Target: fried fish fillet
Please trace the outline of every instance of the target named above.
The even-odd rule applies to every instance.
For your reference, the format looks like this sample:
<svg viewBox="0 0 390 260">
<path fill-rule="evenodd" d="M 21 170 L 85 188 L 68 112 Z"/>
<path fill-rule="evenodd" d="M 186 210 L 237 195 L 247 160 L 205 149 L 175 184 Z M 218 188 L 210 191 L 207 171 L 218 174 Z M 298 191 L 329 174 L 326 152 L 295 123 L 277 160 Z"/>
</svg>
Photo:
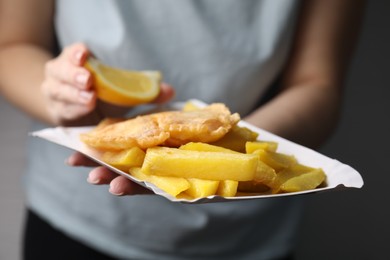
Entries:
<svg viewBox="0 0 390 260">
<path fill-rule="evenodd" d="M 105 126 L 99 126 L 95 129 L 87 133 L 81 134 L 80 139 L 88 145 L 95 148 L 105 150 L 122 150 L 137 146 L 142 149 L 146 149 L 150 147 L 156 146 L 162 143 L 169 138 L 169 133 L 162 130 L 151 116 L 147 115 L 148 116 L 141 116 L 116 123 L 109 124 Z"/>
<path fill-rule="evenodd" d="M 201 142 L 206 143 L 218 140 L 224 136 L 240 119 L 238 113 L 232 114 L 224 104 L 216 103 L 200 109 L 191 111 L 175 111 L 163 112 L 153 115 L 159 126 L 165 131 L 169 132 L 170 136 L 164 143 L 164 145 L 176 147 L 189 142 Z"/>
<path fill-rule="evenodd" d="M 107 126 L 115 123 L 121 122 L 126 120 L 126 118 L 106 118 L 102 120 L 101 120 L 94 130 L 97 130 L 102 129 Z"/>
<path fill-rule="evenodd" d="M 145 149 L 159 145 L 163 145 L 176 147 L 189 142 L 213 142 L 223 137 L 240 119 L 238 113 L 232 114 L 224 104 L 216 103 L 201 109 L 192 111 L 171 111 L 155 113 L 141 116 L 116 123 L 111 119 L 104 121 L 93 130 L 87 133 L 81 134 L 81 140 L 88 145 L 95 148 L 105 150 L 121 150 L 130 148 L 136 146 Z"/>
</svg>

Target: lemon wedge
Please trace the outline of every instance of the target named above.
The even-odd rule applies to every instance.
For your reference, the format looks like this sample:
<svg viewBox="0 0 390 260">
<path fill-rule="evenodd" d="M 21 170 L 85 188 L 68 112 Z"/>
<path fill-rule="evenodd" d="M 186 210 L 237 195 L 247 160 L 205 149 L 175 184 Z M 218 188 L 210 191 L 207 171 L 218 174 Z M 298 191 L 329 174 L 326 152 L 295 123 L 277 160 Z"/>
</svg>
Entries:
<svg viewBox="0 0 390 260">
<path fill-rule="evenodd" d="M 161 73 L 158 71 L 131 71 L 107 66 L 97 59 L 89 57 L 84 66 L 91 72 L 95 88 L 96 88 L 98 98 L 108 103 L 123 106 L 130 106 L 147 103 L 151 101 L 157 97 L 160 91 Z"/>
</svg>

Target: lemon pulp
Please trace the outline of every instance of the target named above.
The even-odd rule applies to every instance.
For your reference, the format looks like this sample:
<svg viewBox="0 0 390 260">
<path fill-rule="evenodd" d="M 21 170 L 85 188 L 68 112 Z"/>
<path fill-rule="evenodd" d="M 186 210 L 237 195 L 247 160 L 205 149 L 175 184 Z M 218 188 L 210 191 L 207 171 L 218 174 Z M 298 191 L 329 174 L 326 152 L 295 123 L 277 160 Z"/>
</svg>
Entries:
<svg viewBox="0 0 390 260">
<path fill-rule="evenodd" d="M 159 71 L 134 71 L 121 69 L 108 66 L 94 58 L 90 57 L 85 63 L 85 67 L 91 72 L 96 90 L 98 98 L 106 102 L 111 103 L 116 105 L 127 106 L 149 103 L 158 96 L 160 90 L 161 74 Z"/>
</svg>

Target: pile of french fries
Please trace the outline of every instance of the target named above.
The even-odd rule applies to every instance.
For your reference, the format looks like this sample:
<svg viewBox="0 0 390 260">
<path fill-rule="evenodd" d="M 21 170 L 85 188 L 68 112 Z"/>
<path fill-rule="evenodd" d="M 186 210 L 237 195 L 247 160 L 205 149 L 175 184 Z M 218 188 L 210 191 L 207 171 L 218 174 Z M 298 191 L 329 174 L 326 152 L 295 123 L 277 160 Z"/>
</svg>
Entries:
<svg viewBox="0 0 390 260">
<path fill-rule="evenodd" d="M 127 150 L 117 151 L 105 151 L 102 155 L 103 161 L 129 174 L 139 180 L 151 183 L 172 196 L 179 199 L 186 199 L 190 200 L 215 195 L 227 197 L 294 192 L 314 189 L 325 184 L 326 176 L 322 168 L 314 168 L 303 165 L 293 156 L 278 152 L 278 143 L 259 140 L 258 134 L 247 128 L 235 125 L 223 138 L 213 143 L 190 142 L 177 148 L 157 146 L 149 148 L 145 151 L 137 147 L 133 147 Z M 196 109 L 188 103 L 183 110 Z"/>
</svg>

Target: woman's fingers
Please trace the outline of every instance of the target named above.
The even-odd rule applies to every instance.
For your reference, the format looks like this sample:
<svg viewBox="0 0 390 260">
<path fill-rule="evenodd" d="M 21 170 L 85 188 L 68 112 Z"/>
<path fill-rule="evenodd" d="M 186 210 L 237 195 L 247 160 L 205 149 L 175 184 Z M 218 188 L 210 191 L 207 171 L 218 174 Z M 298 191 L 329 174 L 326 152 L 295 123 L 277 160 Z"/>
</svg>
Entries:
<svg viewBox="0 0 390 260">
<path fill-rule="evenodd" d="M 90 55 L 89 50 L 85 44 L 83 43 L 76 43 L 74 44 L 69 46 L 64 49 L 63 54 L 64 55 L 67 57 L 69 57 L 69 59 L 73 64 L 74 65 L 79 66 L 83 66 L 85 62 L 89 55 Z"/>
<path fill-rule="evenodd" d="M 93 105 L 96 99 L 96 93 L 91 90 L 86 90 L 80 89 L 68 84 L 61 82 L 56 81 L 49 78 L 44 82 L 42 84 L 42 88 L 46 96 L 52 100 L 66 104 L 70 104 L 89 105 Z"/>
<path fill-rule="evenodd" d="M 162 83 L 160 86 L 161 89 L 160 92 L 159 96 L 152 102 L 158 104 L 164 103 L 169 101 L 174 97 L 175 93 L 175 92 L 174 88 L 170 85 L 166 83 Z"/>
<path fill-rule="evenodd" d="M 152 194 L 151 191 L 135 183 L 123 176 L 121 176 L 111 171 L 107 168 L 103 166 L 95 168 L 89 173 L 87 180 L 89 183 L 97 185 L 108 184 L 110 185 L 109 192 L 113 194 L 119 196 L 125 195 L 146 194 Z"/>
<path fill-rule="evenodd" d="M 66 164 L 70 165 L 71 166 L 83 166 L 92 167 L 100 165 L 81 153 L 77 152 L 75 152 L 66 160 Z"/>
<path fill-rule="evenodd" d="M 45 78 L 41 86 L 41 89 L 45 99 L 47 110 L 52 122 L 57 125 L 68 124 L 69 122 L 77 120 L 87 115 L 96 108 L 97 98 L 96 93 L 92 85 L 92 74 L 83 66 L 89 55 L 88 47 L 81 43 L 76 43 L 65 48 L 59 56 L 47 62 L 45 68 Z"/>
<path fill-rule="evenodd" d="M 80 65 L 75 65 L 72 60 L 72 57 L 68 57 L 61 55 L 60 56 L 48 62 L 45 67 L 45 73 L 47 77 L 51 77 L 57 79 L 58 81 L 72 85 L 82 90 L 86 90 L 91 88 L 92 84 L 92 77 L 90 72 L 85 68 Z"/>
<path fill-rule="evenodd" d="M 119 175 L 111 171 L 107 168 L 103 166 L 99 166 L 90 171 L 89 175 L 88 176 L 87 181 L 92 184 L 96 184 L 99 185 L 104 184 L 108 184 L 118 176 Z"/>
<path fill-rule="evenodd" d="M 76 43 L 65 48 L 60 55 L 56 58 L 46 63 L 45 70 L 45 74 L 47 79 L 53 79 L 50 81 L 60 82 L 63 84 L 79 90 L 80 94 L 91 89 L 92 85 L 92 77 L 90 72 L 85 68 L 83 66 L 89 54 L 88 48 L 84 44 L 80 43 Z"/>
<path fill-rule="evenodd" d="M 109 192 L 115 195 L 121 196 L 122 195 L 147 194 L 152 194 L 151 191 L 135 183 L 123 176 L 118 175 L 107 168 L 103 166 L 99 166 L 90 171 L 87 180 L 89 183 L 97 185 L 110 184 Z M 82 154 L 78 152 L 74 152 L 67 160 L 66 163 L 71 166 L 98 166 L 99 164 Z"/>
<path fill-rule="evenodd" d="M 113 194 L 114 195 L 121 196 L 125 195 L 146 194 L 153 194 L 151 191 L 135 183 L 123 176 L 117 176 L 117 177 L 113 179 L 110 183 L 110 185 L 109 192 Z"/>
</svg>

